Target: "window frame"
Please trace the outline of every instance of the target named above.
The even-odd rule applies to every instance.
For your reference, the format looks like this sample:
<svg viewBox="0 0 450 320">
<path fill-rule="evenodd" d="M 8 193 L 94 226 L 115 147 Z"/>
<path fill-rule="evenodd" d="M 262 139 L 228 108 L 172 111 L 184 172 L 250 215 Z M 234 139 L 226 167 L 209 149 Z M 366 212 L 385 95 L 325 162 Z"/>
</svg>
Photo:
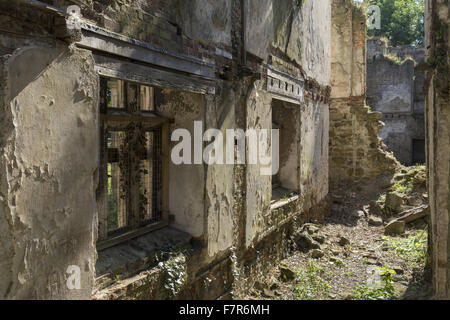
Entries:
<svg viewBox="0 0 450 320">
<path fill-rule="evenodd" d="M 169 136 L 169 129 L 170 119 L 159 115 L 156 111 L 141 110 L 139 104 L 140 86 L 148 86 L 144 83 L 140 83 L 118 78 L 100 76 L 100 106 L 99 115 L 100 144 L 99 153 L 100 153 L 99 182 L 96 193 L 97 199 L 98 219 L 97 250 L 102 250 L 167 226 L 169 222 L 168 203 Z M 161 152 L 160 156 L 161 166 L 161 215 L 159 220 L 145 224 L 140 224 L 139 209 L 137 208 L 136 199 L 129 199 L 127 196 L 127 212 L 131 210 L 133 225 L 129 224 L 129 219 L 127 226 L 114 230 L 108 231 L 107 221 L 108 179 L 108 160 L 107 131 L 127 131 L 133 123 L 143 128 L 138 132 L 143 133 L 154 131 L 156 129 L 161 130 Z M 136 94 L 137 106 L 131 108 L 129 103 L 125 103 L 124 108 L 108 107 L 107 105 L 106 92 L 109 80 L 119 80 L 124 82 L 125 88 L 125 92 L 128 85 L 136 85 L 137 89 Z M 127 185 L 127 195 L 136 196 L 136 193 L 129 192 L 134 188 L 138 187 L 140 179 L 136 179 L 136 181 Z M 129 163 L 136 163 L 140 159 L 136 157 L 132 157 Z M 128 167 L 126 175 L 134 170 Z M 153 96 L 153 105 L 155 105 L 155 100 Z"/>
</svg>

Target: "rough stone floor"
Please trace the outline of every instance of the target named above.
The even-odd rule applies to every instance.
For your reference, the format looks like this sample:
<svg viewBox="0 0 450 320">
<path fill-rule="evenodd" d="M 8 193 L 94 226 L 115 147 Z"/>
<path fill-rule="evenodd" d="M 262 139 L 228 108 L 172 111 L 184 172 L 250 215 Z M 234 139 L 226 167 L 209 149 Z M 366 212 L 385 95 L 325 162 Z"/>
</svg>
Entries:
<svg viewBox="0 0 450 320">
<path fill-rule="evenodd" d="M 404 168 L 398 173 L 369 181 L 364 181 L 333 193 L 332 216 L 323 224 L 308 224 L 293 238 L 299 249 L 273 269 L 269 280 L 263 283 L 257 282 L 254 287 L 248 294 L 247 299 L 312 300 L 321 299 L 360 300 L 426 299 L 429 292 L 429 271 L 426 266 L 427 254 L 427 223 L 425 167 L 420 167 Z M 399 219 L 408 223 L 398 222 L 387 226 L 391 220 Z"/>
</svg>

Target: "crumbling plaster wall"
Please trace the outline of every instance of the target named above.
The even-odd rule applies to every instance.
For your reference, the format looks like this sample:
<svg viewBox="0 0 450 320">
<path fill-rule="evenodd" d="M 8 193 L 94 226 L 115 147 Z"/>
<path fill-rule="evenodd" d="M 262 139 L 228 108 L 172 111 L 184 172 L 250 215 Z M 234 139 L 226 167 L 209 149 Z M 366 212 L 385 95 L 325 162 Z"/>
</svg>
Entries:
<svg viewBox="0 0 450 320">
<path fill-rule="evenodd" d="M 264 227 L 262 217 L 267 214 L 270 206 L 272 185 L 271 175 L 262 175 L 260 170 L 264 167 L 258 159 L 258 164 L 247 164 L 246 175 L 247 186 L 246 195 L 246 245 L 250 246 L 257 234 L 263 231 Z M 247 125 L 246 129 L 253 129 L 257 130 L 261 129 L 270 130 L 272 126 L 271 94 L 261 89 L 261 82 L 257 80 L 247 99 Z M 266 143 L 267 147 L 266 150 L 258 150 L 259 154 L 263 153 L 263 157 L 271 154 L 270 147 L 271 149 L 270 137 L 268 134 Z M 247 154 L 249 154 L 249 145 L 247 145 Z"/>
<path fill-rule="evenodd" d="M 295 230 L 293 220 L 300 224 L 315 216 L 309 212 L 322 204 L 328 192 L 328 102 L 315 91 L 295 106 L 300 115 L 299 169 L 300 200 L 274 210 L 270 209 L 271 187 L 271 176 L 261 176 L 258 165 L 245 168 L 245 181 L 237 181 L 236 174 L 241 168 L 218 165 L 202 165 L 189 169 L 171 166 L 169 177 L 171 185 L 169 202 L 175 218 L 173 226 L 186 231 L 203 245 L 184 264 L 193 281 L 185 291 L 197 298 L 207 297 L 214 298 L 225 292 L 230 284 L 231 268 L 227 252 L 231 245 L 243 243 L 251 257 L 253 245 L 264 246 L 270 255 L 264 255 L 266 266 L 273 265 L 289 246 L 289 236 L 281 229 Z M 198 6 L 205 4 L 206 11 L 183 20 L 179 14 L 180 6 L 190 6 L 188 1 L 81 1 L 58 1 L 62 8 L 73 3 L 81 5 L 84 18 L 89 22 L 130 37 L 173 51 L 209 59 L 218 47 L 228 49 L 229 42 L 238 32 L 229 32 L 227 14 L 223 15 L 222 27 L 214 16 L 228 11 L 230 1 L 196 1 Z M 91 83 L 95 98 L 85 104 L 70 96 L 74 88 L 70 86 L 80 73 L 69 63 L 60 62 L 66 68 L 58 74 L 37 77 L 32 84 L 59 79 L 60 74 L 73 75 L 48 90 L 36 90 L 35 94 L 57 91 L 67 99 L 64 106 L 82 105 L 90 108 L 81 112 L 84 117 L 93 117 L 88 129 L 83 128 L 84 143 L 70 140 L 81 135 L 71 125 L 63 126 L 43 139 L 50 144 L 59 136 L 57 143 L 71 142 L 71 150 L 57 150 L 48 157 L 54 158 L 58 154 L 64 158 L 64 181 L 84 181 L 82 186 L 76 185 L 64 191 L 63 197 L 40 193 L 39 198 L 47 202 L 68 203 L 69 208 L 84 209 L 75 222 L 67 220 L 66 236 L 70 237 L 78 231 L 78 225 L 86 226 L 81 237 L 86 243 L 78 243 L 69 254 L 62 250 L 53 252 L 61 262 L 76 256 L 75 263 L 87 260 L 82 269 L 82 279 L 90 277 L 82 286 L 87 291 L 92 287 L 93 267 L 96 257 L 94 231 L 96 227 L 94 171 L 98 164 L 97 126 L 98 83 Z M 159 112 L 175 119 L 170 128 L 187 127 L 192 133 L 193 120 L 203 119 L 204 128 L 218 128 L 222 131 L 243 124 L 240 128 L 271 128 L 272 97 L 263 87 L 262 79 L 247 91 L 245 81 L 233 74 L 229 81 L 217 80 L 217 96 L 204 96 L 164 89 Z M 280 44 L 275 50 L 288 64 L 302 70 L 308 81 L 308 89 L 310 93 L 321 84 L 323 90 L 330 82 L 330 0 L 307 0 L 298 3 L 273 1 L 279 7 L 286 4 L 285 12 L 271 13 L 278 18 L 275 42 Z M 123 295 L 100 295 L 104 297 L 135 298 L 134 293 L 153 285 L 158 286 L 160 279 L 151 277 L 152 269 L 143 274 L 117 283 L 124 286 Z M 65 298 L 75 297 L 75 293 L 63 291 L 66 280 L 62 278 L 53 285 L 62 288 L 59 296 Z M 209 292 L 204 284 L 210 274 L 214 276 L 215 291 Z M 27 284 L 17 289 L 21 294 L 11 295 L 18 298 L 32 292 Z M 46 274 L 34 283 L 41 290 L 45 290 Z M 288 21 L 281 19 L 294 7 L 299 7 Z M 243 112 L 237 108 L 243 104 L 247 116 L 237 119 L 236 113 Z M 78 112 L 72 108 L 65 120 L 70 121 Z M 243 199 L 245 209 L 239 211 L 236 199 Z M 6 248 L 13 243 L 12 238 L 4 238 Z M 245 186 L 241 195 L 235 185 L 240 183 Z M 9 195 L 11 190 L 1 189 L 1 197 Z M 77 176 L 72 178 L 72 166 L 77 166 Z M 92 63 L 80 63 L 80 68 L 92 67 Z M 95 74 L 90 68 L 84 76 L 89 78 Z M 77 291 L 77 297 L 86 298 L 86 293 Z M 46 264 L 40 271 L 60 264 Z M 80 154 L 84 156 L 81 169 L 78 161 Z M 256 64 L 255 71 L 264 70 L 264 66 Z M 192 189 L 181 188 L 187 180 Z M 33 227 L 39 230 L 41 223 L 37 220 Z M 41 274 L 35 273 L 28 279 L 37 279 Z M 277 224 L 269 223 L 272 216 L 277 219 Z M 253 260 L 242 259 L 244 263 L 252 264 Z M 241 63 L 234 55 L 234 65 Z M 243 241 L 235 234 L 243 234 Z M 48 43 L 56 42 L 51 36 Z M 38 297 L 48 297 L 40 292 Z M 241 227 L 239 219 L 245 220 Z M 54 117 L 63 116 L 55 112 Z M 55 237 L 60 239 L 58 230 Z M 232 25 L 238 29 L 240 24 Z M 52 167 L 47 170 L 53 174 Z M 50 213 L 49 217 L 58 216 Z"/>
<path fill-rule="evenodd" d="M 328 193 L 329 189 L 328 179 L 329 171 L 328 163 L 329 159 L 329 153 L 328 149 L 329 141 L 329 104 L 309 99 L 305 99 L 305 103 L 301 105 L 301 124 L 300 179 L 300 189 L 301 211 L 307 211 L 325 199 Z"/>
<path fill-rule="evenodd" d="M 205 0 L 199 0 L 185 1 L 181 0 L 149 1 L 127 1 L 115 0 L 106 2 L 97 0 L 87 1 L 61 0 L 58 5 L 64 9 L 69 5 L 76 4 L 80 6 L 83 18 L 91 24 L 135 39 L 149 43 L 173 52 L 185 54 L 199 58 L 213 60 L 215 53 L 215 45 L 230 52 L 231 44 L 231 14 L 232 0 L 213 1 Z"/>
<path fill-rule="evenodd" d="M 301 104 L 294 107 L 299 108 L 300 118 L 297 124 L 299 132 L 298 157 L 293 157 L 298 162 L 289 164 L 293 175 L 299 174 L 294 191 L 298 191 L 300 195 L 297 208 L 291 212 L 291 217 L 307 211 L 325 199 L 328 193 L 328 129 L 329 125 L 328 104 L 307 99 Z M 246 207 L 247 211 L 246 238 L 248 247 L 256 239 L 260 239 L 260 235 L 274 226 L 265 222 L 265 216 L 270 215 L 271 211 L 272 176 L 261 176 L 260 170 L 262 165 L 247 165 L 247 198 Z M 274 105 L 272 104 L 270 95 L 255 88 L 248 99 L 248 128 L 259 128 L 263 129 L 270 125 Z M 270 140 L 268 144 L 270 148 Z"/>
<path fill-rule="evenodd" d="M 331 65 L 332 73 L 332 85 L 330 111 L 330 165 L 330 184 L 335 187 L 347 182 L 377 176 L 393 170 L 398 162 L 386 153 L 386 147 L 382 142 L 378 135 L 383 125 L 380 121 L 383 114 L 376 112 L 371 112 L 365 107 L 366 93 L 366 17 L 362 10 L 347 0 L 335 0 L 332 6 L 332 61 Z"/>
<path fill-rule="evenodd" d="M 330 28 L 331 2 L 326 0 L 300 2 L 283 0 L 284 1 L 273 1 L 271 6 L 267 2 L 262 6 L 273 9 L 273 18 L 264 23 L 273 23 L 274 30 L 272 46 L 288 58 L 292 64 L 300 67 L 308 79 L 323 86 L 330 85 Z M 306 98 L 296 106 L 300 115 L 298 126 L 300 130 L 298 166 L 299 178 L 298 189 L 300 197 L 299 207 L 292 215 L 308 210 L 313 206 L 323 200 L 328 193 L 328 128 L 329 119 L 328 104 L 310 98 Z M 248 165 L 247 169 L 246 232 L 246 243 L 249 247 L 270 227 L 264 223 L 264 217 L 270 214 L 270 208 L 272 181 L 271 176 L 260 176 L 261 165 Z M 247 128 L 256 128 L 267 129 L 271 128 L 273 102 L 271 95 L 262 90 L 262 83 L 257 81 L 247 97 Z M 249 12 L 248 22 L 253 28 L 257 28 L 258 20 Z M 250 48 L 255 47 L 257 38 L 248 40 Z M 269 30 L 264 27 L 259 26 L 259 30 Z"/>
<path fill-rule="evenodd" d="M 173 226 L 192 235 L 193 237 L 198 238 L 204 235 L 204 204 L 205 182 L 205 172 L 203 164 L 194 164 L 194 148 L 191 147 L 191 156 L 192 164 L 184 164 L 176 165 L 171 161 L 169 161 L 169 202 L 169 214 L 173 215 Z M 167 89 L 162 89 L 157 96 L 156 111 L 162 116 L 173 120 L 170 126 L 169 137 L 171 137 L 173 132 L 178 129 L 186 129 L 190 133 L 191 139 L 188 143 L 192 146 L 195 138 L 194 125 L 194 121 L 203 121 L 205 114 L 205 105 L 204 96 L 198 94 L 183 92 L 177 90 Z M 181 142 L 171 141 L 169 148 L 170 151 Z"/>
<path fill-rule="evenodd" d="M 450 299 L 450 265 L 449 261 L 450 253 L 449 233 L 450 219 L 450 125 L 449 79 L 450 69 L 449 51 L 450 45 L 450 7 L 448 1 L 442 0 L 427 0 L 425 4 L 425 36 L 426 58 L 429 68 L 426 74 L 426 109 L 425 113 L 426 125 L 426 137 L 428 180 L 428 187 L 431 217 L 430 234 L 430 251 L 433 287 L 435 298 Z"/>
<path fill-rule="evenodd" d="M 212 143 L 203 141 L 203 135 L 206 130 L 216 128 L 220 130 L 224 139 L 224 163 L 227 152 L 226 139 L 226 129 L 234 129 L 234 90 L 224 83 L 221 96 L 208 96 L 168 89 L 161 90 L 157 98 L 157 112 L 161 115 L 172 119 L 169 134 L 169 138 L 176 129 L 187 129 L 191 136 L 191 156 L 192 164 L 185 164 L 175 165 L 171 160 L 169 167 L 169 212 L 173 217 L 172 226 L 188 233 L 197 239 L 206 241 L 210 257 L 229 248 L 232 243 L 233 171 L 233 165 L 221 164 L 195 164 L 194 145 L 196 139 L 203 148 Z M 202 123 L 202 130 L 196 133 L 194 129 L 194 122 Z M 180 142 L 172 141 L 169 148 L 170 151 Z"/>
<path fill-rule="evenodd" d="M 89 298 L 92 290 L 95 258 L 95 243 L 96 207 L 95 196 L 98 162 L 97 152 L 98 148 L 98 79 L 91 54 L 83 50 L 61 46 L 49 47 L 25 47 L 4 59 L 2 87 L 6 88 L 2 101 L 2 125 L 0 164 L 0 227 L 2 231 L 0 250 L 1 261 L 0 268 L 0 297 L 11 299 Z M 80 266 L 82 290 L 69 290 L 66 285 L 67 269 L 71 265 Z"/>
<path fill-rule="evenodd" d="M 274 37 L 273 46 L 278 49 L 302 67 L 308 76 L 314 79 L 319 83 L 323 85 L 329 85 L 330 81 L 330 67 L 329 63 L 324 63 L 330 59 L 330 23 L 331 11 L 330 0 L 299 1 L 283 0 L 273 2 L 274 14 L 273 22 L 274 24 Z"/>
<path fill-rule="evenodd" d="M 220 0 L 216 1 L 200 0 L 189 1 L 177 0 L 173 3 L 178 9 L 179 15 L 178 20 L 179 24 L 190 38 L 195 39 L 200 39 L 203 41 L 215 43 L 220 43 L 231 46 L 231 0 Z"/>
<path fill-rule="evenodd" d="M 285 55 L 289 60 L 302 67 L 307 76 L 326 86 L 330 84 L 330 64 L 324 62 L 330 60 L 330 23 L 331 11 L 330 0 L 309 0 L 303 1 L 281 0 L 246 0 L 247 11 L 246 36 L 247 51 L 267 61 L 272 48 Z"/>
</svg>

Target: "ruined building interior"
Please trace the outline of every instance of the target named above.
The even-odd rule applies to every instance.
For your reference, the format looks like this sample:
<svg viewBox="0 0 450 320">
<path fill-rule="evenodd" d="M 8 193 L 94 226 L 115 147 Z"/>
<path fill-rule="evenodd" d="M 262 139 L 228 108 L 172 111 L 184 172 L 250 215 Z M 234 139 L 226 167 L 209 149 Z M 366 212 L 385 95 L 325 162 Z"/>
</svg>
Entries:
<svg viewBox="0 0 450 320">
<path fill-rule="evenodd" d="M 425 164 L 425 139 L 424 110 L 425 104 L 423 91 L 425 76 L 425 49 L 421 47 L 408 46 L 396 47 L 389 46 L 388 41 L 384 39 L 373 38 L 367 41 L 367 104 L 372 110 L 382 112 L 385 125 L 380 132 L 380 136 L 388 148 L 403 165 Z"/>
<path fill-rule="evenodd" d="M 449 3 L 444 0 L 425 0 L 426 49 L 393 48 L 379 39 L 366 39 L 366 12 L 351 0 L 146 0 L 0 0 L 0 299 L 242 299 L 308 238 L 298 232 L 310 222 L 319 225 L 334 215 L 339 190 L 395 172 L 417 163 L 426 164 L 427 212 L 431 297 L 450 298 L 449 226 L 450 188 L 450 110 L 448 96 Z M 266 165 L 260 162 L 205 163 L 198 155 L 213 139 L 202 139 L 203 132 L 214 127 L 227 139 L 229 130 L 279 129 L 279 171 L 275 174 L 261 174 Z M 181 156 L 192 163 L 175 163 L 172 156 L 181 140 L 180 131 L 192 137 L 192 147 L 183 150 Z M 224 144 L 223 155 L 236 154 L 241 146 L 237 137 L 231 137 L 231 144 Z M 264 137 L 258 152 L 270 153 L 274 145 L 270 135 Z M 79 273 L 79 280 L 69 284 L 73 269 Z M 400 61 L 391 61 L 394 50 Z"/>
</svg>

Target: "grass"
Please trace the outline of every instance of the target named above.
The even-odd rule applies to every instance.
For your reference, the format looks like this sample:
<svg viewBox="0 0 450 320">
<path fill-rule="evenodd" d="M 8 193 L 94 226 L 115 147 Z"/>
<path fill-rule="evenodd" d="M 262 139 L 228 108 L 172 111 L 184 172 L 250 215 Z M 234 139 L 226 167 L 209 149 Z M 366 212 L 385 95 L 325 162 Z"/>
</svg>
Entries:
<svg viewBox="0 0 450 320">
<path fill-rule="evenodd" d="M 295 296 L 300 300 L 315 300 L 319 298 L 328 293 L 331 285 L 320 276 L 323 274 L 323 268 L 317 265 L 313 261 L 309 261 L 308 266 L 306 270 L 301 270 L 297 271 L 296 278 L 297 285 L 294 291 Z"/>
<path fill-rule="evenodd" d="M 402 255 L 407 261 L 414 264 L 419 263 L 421 264 L 425 262 L 427 257 L 427 244 L 428 234 L 426 230 L 420 231 L 420 230 L 406 238 L 399 237 L 395 237 L 383 236 L 383 245 L 384 247 L 392 250 L 397 253 Z"/>
</svg>

